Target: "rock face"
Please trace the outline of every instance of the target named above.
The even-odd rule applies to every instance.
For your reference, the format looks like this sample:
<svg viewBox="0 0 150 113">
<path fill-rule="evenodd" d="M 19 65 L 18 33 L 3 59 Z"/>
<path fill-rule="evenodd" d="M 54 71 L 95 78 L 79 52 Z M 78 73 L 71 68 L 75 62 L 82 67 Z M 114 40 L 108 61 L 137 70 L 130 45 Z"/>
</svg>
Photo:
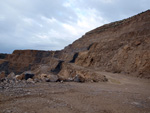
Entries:
<svg viewBox="0 0 150 113">
<path fill-rule="evenodd" d="M 0 59 L 5 59 L 7 56 L 7 54 L 0 54 Z"/>
<path fill-rule="evenodd" d="M 54 52 L 52 51 L 46 51 L 30 50 L 15 50 L 12 54 L 8 55 L 7 56 L 5 59 L 0 60 L 0 71 L 1 71 L 5 70 L 8 75 L 11 72 L 15 72 L 15 74 L 20 74 L 25 71 L 30 70 L 39 64 L 42 64 L 42 59 L 48 57 L 52 57 L 52 56 Z"/>
<path fill-rule="evenodd" d="M 67 52 L 73 50 L 76 55 L 78 52 L 78 56 L 74 61 L 76 65 L 79 65 L 85 67 L 98 68 L 96 69 L 114 72 L 122 72 L 146 78 L 150 78 L 150 10 L 130 18 L 120 21 L 108 24 L 101 27 L 95 29 L 87 33 L 80 39 L 76 41 L 71 45 L 65 48 Z"/>
<path fill-rule="evenodd" d="M 8 55 L 3 59 L 0 59 L 0 71 L 5 71 L 6 74 L 13 72 L 16 74 L 20 74 L 24 72 L 29 70 L 33 71 L 35 75 L 39 75 L 44 74 L 49 75 L 58 75 L 58 79 L 59 78 L 63 80 L 76 81 L 107 81 L 104 75 L 99 75 L 93 71 L 95 70 L 108 71 L 117 73 L 121 73 L 130 74 L 130 75 L 144 78 L 150 78 L 150 10 L 146 11 L 137 15 L 124 20 L 119 21 L 104 25 L 100 27 L 88 32 L 82 37 L 60 51 L 49 51 L 27 50 L 15 50 L 12 54 Z"/>
</svg>

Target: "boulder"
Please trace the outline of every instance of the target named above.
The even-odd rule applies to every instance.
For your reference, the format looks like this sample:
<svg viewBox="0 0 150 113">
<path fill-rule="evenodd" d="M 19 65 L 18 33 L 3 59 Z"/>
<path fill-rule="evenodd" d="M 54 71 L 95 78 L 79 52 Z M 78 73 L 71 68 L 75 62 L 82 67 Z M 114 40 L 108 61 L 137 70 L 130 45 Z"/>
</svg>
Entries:
<svg viewBox="0 0 150 113">
<path fill-rule="evenodd" d="M 32 78 L 28 78 L 27 81 L 29 83 L 35 83 L 33 79 Z"/>
<path fill-rule="evenodd" d="M 74 82 L 85 82 L 85 79 L 79 75 L 76 75 L 74 78 Z"/>
<path fill-rule="evenodd" d="M 30 78 L 33 78 L 34 76 L 34 74 L 30 71 L 26 71 L 24 72 L 20 75 L 15 76 L 17 77 L 17 79 L 21 80 L 25 79 L 26 80 Z"/>
<path fill-rule="evenodd" d="M 15 78 L 15 74 L 16 73 L 12 72 L 6 77 L 9 79 L 14 79 Z"/>
<path fill-rule="evenodd" d="M 58 80 L 58 76 L 57 75 L 49 74 L 41 74 L 40 77 L 41 80 L 47 82 L 56 82 Z"/>
<path fill-rule="evenodd" d="M 67 81 L 83 82 L 91 82 L 89 81 L 98 82 L 106 82 L 107 80 L 107 78 L 103 75 L 96 73 L 94 72 L 96 71 L 90 70 L 89 70 L 86 68 L 69 63 L 64 63 L 62 64 L 62 68 L 61 70 L 58 74 L 60 80 Z"/>
<path fill-rule="evenodd" d="M 44 78 L 45 82 L 50 82 L 50 78 L 45 78 L 45 80 Z"/>
<path fill-rule="evenodd" d="M 25 77 L 25 75 L 23 74 L 19 75 L 16 75 L 15 78 L 17 80 L 23 80 Z"/>
<path fill-rule="evenodd" d="M 40 79 L 43 79 L 47 77 L 47 74 L 41 74 L 40 77 Z"/>
<path fill-rule="evenodd" d="M 4 79 L 6 76 L 4 71 L 3 70 L 0 74 L 0 80 Z"/>
<path fill-rule="evenodd" d="M 50 82 L 56 82 L 58 80 L 58 76 L 57 75 L 49 74 L 48 77 L 50 80 Z"/>
<path fill-rule="evenodd" d="M 26 73 L 25 76 L 25 78 L 23 79 L 28 80 L 29 78 L 33 78 L 34 76 L 34 74 L 32 74 Z"/>
</svg>

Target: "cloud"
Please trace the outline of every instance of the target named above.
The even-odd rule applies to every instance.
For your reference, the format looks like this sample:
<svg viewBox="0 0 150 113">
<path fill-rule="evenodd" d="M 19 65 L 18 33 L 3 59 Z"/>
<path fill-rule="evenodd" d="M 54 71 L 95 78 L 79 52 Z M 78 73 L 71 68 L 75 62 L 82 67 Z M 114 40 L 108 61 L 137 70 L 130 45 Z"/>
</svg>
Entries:
<svg viewBox="0 0 150 113">
<path fill-rule="evenodd" d="M 102 25 L 110 22 L 119 20 L 136 14 L 146 10 L 149 8 L 150 0 L 137 0 L 139 1 L 131 0 L 90 0 L 54 0 L 56 1 L 48 0 L 1 0 L 0 3 L 0 52 L 9 53 L 16 49 L 30 49 L 49 50 L 53 50 L 62 49 L 69 44 L 83 35 L 90 30 L 91 30 Z"/>
</svg>

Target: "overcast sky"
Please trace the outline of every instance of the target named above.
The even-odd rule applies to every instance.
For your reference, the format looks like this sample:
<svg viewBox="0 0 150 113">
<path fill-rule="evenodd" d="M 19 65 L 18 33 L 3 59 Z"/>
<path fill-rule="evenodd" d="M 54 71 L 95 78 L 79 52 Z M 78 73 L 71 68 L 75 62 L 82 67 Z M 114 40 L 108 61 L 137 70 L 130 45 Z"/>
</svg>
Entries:
<svg viewBox="0 0 150 113">
<path fill-rule="evenodd" d="M 90 30 L 91 30 L 104 24 L 123 19 L 129 17 L 146 10 L 150 9 L 150 0 L 0 0 L 0 53 L 10 53 L 14 51 L 12 50 L 19 49 L 27 49 L 50 50 L 58 50 L 62 49 L 66 46 L 82 36 L 83 35 Z"/>
</svg>

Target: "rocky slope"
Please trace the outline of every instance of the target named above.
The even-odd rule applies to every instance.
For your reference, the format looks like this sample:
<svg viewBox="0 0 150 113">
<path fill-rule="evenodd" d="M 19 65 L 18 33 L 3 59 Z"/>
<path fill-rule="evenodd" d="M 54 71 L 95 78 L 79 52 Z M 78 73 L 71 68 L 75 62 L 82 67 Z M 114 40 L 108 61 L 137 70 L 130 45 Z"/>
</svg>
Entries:
<svg viewBox="0 0 150 113">
<path fill-rule="evenodd" d="M 150 10 L 146 11 L 137 15 L 124 20 L 119 21 L 104 25 L 89 32 L 88 32 L 82 37 L 63 49 L 62 51 L 48 51 L 26 50 L 15 50 L 12 54 L 8 55 L 4 59 L 0 59 L 0 71 L 5 71 L 6 75 L 12 72 L 15 72 L 15 74 L 20 74 L 24 72 L 29 70 L 38 76 L 38 75 L 43 74 L 53 74 L 58 76 L 63 80 L 76 78 L 77 74 L 82 81 L 83 78 L 88 81 L 96 78 L 100 81 L 106 81 L 106 76 L 94 74 L 94 70 L 108 71 L 112 72 L 129 74 L 132 75 L 144 78 L 150 78 Z"/>
<path fill-rule="evenodd" d="M 76 65 L 93 68 L 95 69 L 108 71 L 115 72 L 123 72 L 128 74 L 132 74 L 138 76 L 146 78 L 150 78 L 150 10 L 148 10 L 148 11 L 124 20 L 108 24 L 101 27 L 95 29 L 85 34 L 83 37 L 76 41 L 71 45 L 65 48 L 64 51 L 66 51 L 76 53 L 76 58 L 74 61 Z M 67 55 L 68 59 L 69 59 L 70 55 L 69 58 Z"/>
<path fill-rule="evenodd" d="M 5 71 L 8 74 L 13 71 L 14 72 L 17 74 L 19 74 L 27 70 L 30 70 L 32 66 L 37 64 L 41 62 L 42 58 L 50 56 L 52 53 L 47 51 L 43 51 L 29 50 L 15 50 L 12 54 L 8 55 L 7 56 L 5 59 L 1 59 L 0 61 L 1 61 L 0 69 L 1 71 Z"/>
</svg>

